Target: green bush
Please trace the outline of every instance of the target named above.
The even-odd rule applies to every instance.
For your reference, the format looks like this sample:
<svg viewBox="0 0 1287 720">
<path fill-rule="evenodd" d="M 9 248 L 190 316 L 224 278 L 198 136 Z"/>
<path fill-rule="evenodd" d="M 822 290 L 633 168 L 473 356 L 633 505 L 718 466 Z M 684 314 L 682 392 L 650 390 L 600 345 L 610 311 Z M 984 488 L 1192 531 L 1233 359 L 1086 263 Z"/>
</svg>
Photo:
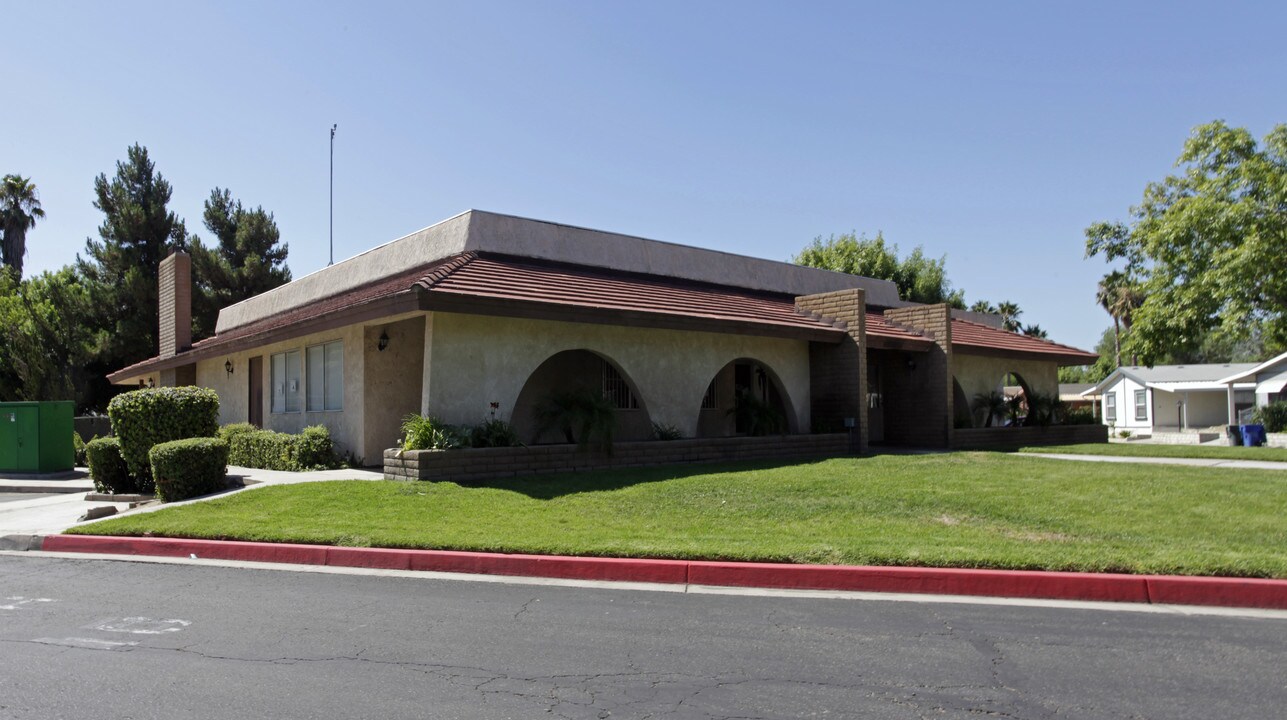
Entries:
<svg viewBox="0 0 1287 720">
<path fill-rule="evenodd" d="M 520 444 L 517 434 L 509 423 L 493 417 L 471 428 L 469 435 L 469 445 L 473 447 L 512 447 Z"/>
<path fill-rule="evenodd" d="M 548 431 L 560 432 L 568 443 L 577 443 L 583 450 L 595 446 L 608 454 L 612 453 L 616 423 L 616 406 L 600 391 L 591 387 L 583 387 L 551 392 L 539 401 L 533 411 L 537 438 Z"/>
<path fill-rule="evenodd" d="M 86 447 L 86 443 L 79 433 L 73 431 L 74 466 L 83 467 L 87 465 Z"/>
<path fill-rule="evenodd" d="M 311 426 L 298 435 L 255 429 L 248 431 L 234 431 L 226 434 L 229 450 L 229 464 L 243 467 L 287 471 L 302 471 L 334 468 L 338 466 L 329 432 L 325 426 Z"/>
<path fill-rule="evenodd" d="M 142 487 L 151 486 L 151 467 L 148 453 L 154 445 L 180 439 L 215 436 L 218 429 L 218 396 L 213 390 L 194 387 L 148 388 L 125 393 L 112 399 L 107 409 L 114 434 L 120 439 L 121 453 L 131 473 Z"/>
<path fill-rule="evenodd" d="M 404 435 L 402 450 L 452 449 L 470 446 L 468 432 L 454 426 L 445 424 L 435 417 L 410 414 L 404 418 L 401 428 Z"/>
<path fill-rule="evenodd" d="M 139 492 L 139 488 L 130 474 L 121 453 L 118 438 L 109 437 L 105 438 L 95 438 L 85 445 L 85 454 L 91 477 L 97 492 L 122 494 Z"/>
<path fill-rule="evenodd" d="M 1094 411 L 1088 407 L 1068 409 L 1064 414 L 1063 419 L 1063 425 L 1092 425 L 1099 424 L 1099 420 L 1095 416 Z"/>
<path fill-rule="evenodd" d="M 327 427 L 322 425 L 305 427 L 301 434 L 295 436 L 295 462 L 302 470 L 312 470 L 336 468 L 340 465 L 334 451 L 332 440 Z"/>
<path fill-rule="evenodd" d="M 1277 433 L 1287 430 L 1287 401 L 1279 401 L 1256 409 L 1253 416 L 1256 423 L 1264 426 L 1266 432 Z"/>
<path fill-rule="evenodd" d="M 233 436 L 244 433 L 255 432 L 259 430 L 255 425 L 246 422 L 240 423 L 232 423 L 221 426 L 218 430 L 217 436 L 229 443 Z"/>
<path fill-rule="evenodd" d="M 225 488 L 229 449 L 227 442 L 221 439 L 210 437 L 199 437 L 161 443 L 152 447 L 149 453 L 152 475 L 154 479 L 158 498 L 165 502 L 172 502 L 217 492 Z"/>
<path fill-rule="evenodd" d="M 652 427 L 655 440 L 668 441 L 683 439 L 683 432 L 675 425 L 656 422 L 652 422 Z"/>
</svg>

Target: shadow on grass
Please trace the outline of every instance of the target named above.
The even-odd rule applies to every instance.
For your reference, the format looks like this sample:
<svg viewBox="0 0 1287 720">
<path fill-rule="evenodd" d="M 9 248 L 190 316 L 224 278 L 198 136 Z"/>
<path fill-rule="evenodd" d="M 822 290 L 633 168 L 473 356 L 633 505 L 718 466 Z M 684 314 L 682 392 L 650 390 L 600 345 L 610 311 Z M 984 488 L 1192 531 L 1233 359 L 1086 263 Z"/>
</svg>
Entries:
<svg viewBox="0 0 1287 720">
<path fill-rule="evenodd" d="M 515 492 L 536 500 L 550 500 L 574 494 L 615 491 L 637 485 L 667 481 L 697 476 L 765 470 L 778 470 L 795 467 L 803 467 L 825 462 L 827 458 L 793 459 L 699 463 L 650 467 L 593 470 L 580 472 L 500 478 L 457 482 L 463 487 L 496 489 Z M 872 456 L 848 456 L 852 459 L 867 459 Z"/>
</svg>

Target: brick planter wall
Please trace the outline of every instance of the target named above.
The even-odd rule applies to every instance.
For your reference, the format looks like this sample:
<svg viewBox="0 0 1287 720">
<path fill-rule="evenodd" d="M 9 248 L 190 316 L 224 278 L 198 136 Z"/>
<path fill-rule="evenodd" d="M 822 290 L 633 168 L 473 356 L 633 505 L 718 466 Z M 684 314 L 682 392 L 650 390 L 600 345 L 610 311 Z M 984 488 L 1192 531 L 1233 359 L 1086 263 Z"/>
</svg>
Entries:
<svg viewBox="0 0 1287 720">
<path fill-rule="evenodd" d="M 591 450 L 581 451 L 574 445 L 550 445 L 523 447 L 408 451 L 386 450 L 384 454 L 385 479 L 469 481 L 526 475 L 690 463 L 786 458 L 833 457 L 849 453 L 849 436 L 842 434 L 831 434 L 720 438 L 627 442 L 615 443 L 613 456 Z"/>
<path fill-rule="evenodd" d="M 1019 427 L 955 429 L 952 449 L 961 450 L 1005 450 L 1028 446 L 1055 445 L 1085 443 L 1104 443 L 1108 441 L 1108 427 L 1103 425 L 1065 425 L 1067 426 L 1033 427 Z"/>
</svg>

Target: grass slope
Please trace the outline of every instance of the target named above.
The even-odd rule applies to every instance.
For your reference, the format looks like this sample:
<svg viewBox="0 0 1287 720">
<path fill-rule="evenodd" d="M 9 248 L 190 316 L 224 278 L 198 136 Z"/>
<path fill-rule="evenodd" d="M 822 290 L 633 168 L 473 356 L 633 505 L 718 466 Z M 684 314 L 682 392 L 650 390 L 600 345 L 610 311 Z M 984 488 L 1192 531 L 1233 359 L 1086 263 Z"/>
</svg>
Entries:
<svg viewBox="0 0 1287 720">
<path fill-rule="evenodd" d="M 1100 443 L 1056 446 L 1024 447 L 1018 452 L 1042 454 L 1058 453 L 1109 456 L 1195 458 L 1237 460 L 1257 460 L 1287 462 L 1287 448 L 1180 445 L 1170 445 L 1135 443 Z"/>
<path fill-rule="evenodd" d="M 379 546 L 612 556 L 1170 573 L 1287 577 L 1287 473 L 1174 467 L 1064 463 L 993 453 L 957 453 L 936 455 L 848 458 L 793 465 L 752 464 L 637 469 L 607 473 L 506 480 L 470 487 L 449 483 L 346 481 L 268 487 L 205 502 L 80 526 L 70 532 Z"/>
</svg>

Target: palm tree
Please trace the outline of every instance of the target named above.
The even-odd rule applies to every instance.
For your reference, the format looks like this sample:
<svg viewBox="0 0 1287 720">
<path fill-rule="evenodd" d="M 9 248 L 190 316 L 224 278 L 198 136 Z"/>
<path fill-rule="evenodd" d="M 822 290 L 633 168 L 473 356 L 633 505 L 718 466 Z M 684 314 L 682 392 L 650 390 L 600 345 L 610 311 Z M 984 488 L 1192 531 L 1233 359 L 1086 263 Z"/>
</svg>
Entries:
<svg viewBox="0 0 1287 720">
<path fill-rule="evenodd" d="M 998 311 L 996 307 L 986 300 L 980 300 L 973 303 L 968 309 L 972 312 L 991 314 L 996 314 Z"/>
<path fill-rule="evenodd" d="M 1023 313 L 1017 304 L 1009 301 L 999 303 L 995 312 L 1001 316 L 1003 329 L 1010 332 L 1018 332 L 1021 327 L 1018 317 Z"/>
<path fill-rule="evenodd" d="M 1040 339 L 1048 339 L 1048 333 L 1037 324 L 1031 324 L 1022 328 L 1022 335 L 1033 337 Z"/>
<path fill-rule="evenodd" d="M 980 393 L 975 395 L 972 405 L 972 411 L 983 413 L 985 418 L 984 427 L 991 427 L 994 416 L 998 418 L 1006 416 L 1007 410 L 1007 404 L 1005 396 L 1001 392 L 994 391 L 987 393 Z"/>
<path fill-rule="evenodd" d="M 1124 331 L 1129 332 L 1132 322 L 1133 311 L 1143 303 L 1144 296 L 1131 279 L 1129 275 L 1121 271 L 1113 271 L 1105 276 L 1097 286 L 1096 300 L 1114 321 L 1115 360 L 1117 366 L 1121 367 L 1121 336 Z"/>
<path fill-rule="evenodd" d="M 26 253 L 26 232 L 34 226 L 38 218 L 43 218 L 45 214 L 36 193 L 36 186 L 28 179 L 11 173 L 0 180 L 0 225 L 3 235 L 0 245 L 0 260 L 5 265 L 14 268 L 20 278 L 22 274 L 24 257 Z"/>
</svg>

